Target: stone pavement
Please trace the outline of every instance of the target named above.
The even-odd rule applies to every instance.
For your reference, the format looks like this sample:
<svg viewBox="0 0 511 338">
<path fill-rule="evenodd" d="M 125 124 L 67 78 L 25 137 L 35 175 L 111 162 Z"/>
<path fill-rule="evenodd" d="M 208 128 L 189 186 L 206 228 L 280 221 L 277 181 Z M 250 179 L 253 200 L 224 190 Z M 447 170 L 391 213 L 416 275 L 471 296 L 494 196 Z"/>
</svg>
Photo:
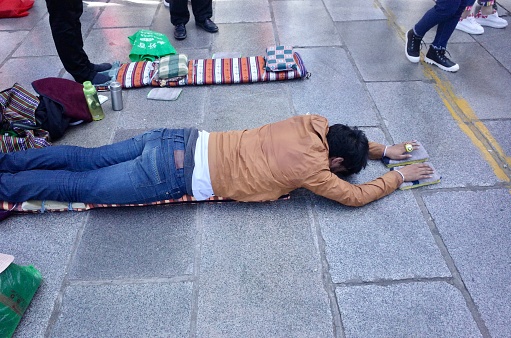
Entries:
<svg viewBox="0 0 511 338">
<path fill-rule="evenodd" d="M 176 49 L 192 58 L 206 58 L 217 52 L 238 52 L 244 55 L 262 55 L 266 47 L 276 43 L 296 46 L 312 76 L 309 80 L 230 86 L 186 87 L 176 102 L 147 101 L 148 88 L 125 90 L 124 110 L 115 113 L 106 102 L 104 120 L 72 129 L 59 144 L 97 146 L 126 138 L 143 130 L 160 127 L 195 127 L 212 131 L 254 127 L 302 113 L 324 114 L 332 122 L 360 126 L 374 142 L 391 143 L 416 138 L 424 144 L 443 180 L 439 185 L 396 193 L 362 208 L 345 207 L 300 189 L 289 200 L 266 203 L 230 203 L 129 208 L 14 216 L 0 223 L 0 251 L 15 255 L 18 265 L 34 264 L 45 278 L 14 337 L 252 337 L 511 337 L 511 170 L 511 30 L 486 28 L 485 34 L 475 37 L 456 30 L 447 48 L 461 70 L 453 75 L 425 65 L 410 64 L 404 56 L 404 34 L 432 5 L 431 0 L 321 0 L 215 0 L 213 18 L 221 30 L 215 35 L 197 29 L 191 20 L 186 41 L 174 41 L 167 8 L 158 1 L 87 1 L 82 21 L 86 49 L 93 62 L 127 61 L 131 45 L 126 37 L 143 28 L 166 33 Z M 37 0 L 28 18 L 0 19 L 0 82 L 2 90 L 18 82 L 30 90 L 33 79 L 65 75 L 53 44 L 44 0 Z M 357 183 L 371 180 L 387 171 L 377 161 L 350 181 Z M 501 16 L 511 9 L 511 0 L 501 0 Z M 428 33 L 425 42 L 432 42 L 433 33 Z"/>
</svg>

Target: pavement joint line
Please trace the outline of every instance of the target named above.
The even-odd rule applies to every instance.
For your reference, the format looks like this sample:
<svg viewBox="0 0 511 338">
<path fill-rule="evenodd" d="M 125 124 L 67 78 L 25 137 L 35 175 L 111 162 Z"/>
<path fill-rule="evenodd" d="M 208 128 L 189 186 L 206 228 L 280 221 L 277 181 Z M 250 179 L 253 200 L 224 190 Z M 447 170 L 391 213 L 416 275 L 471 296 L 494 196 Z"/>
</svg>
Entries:
<svg viewBox="0 0 511 338">
<path fill-rule="evenodd" d="M 193 275 L 187 274 L 177 276 L 169 277 L 158 277 L 136 278 L 116 278 L 94 279 L 67 279 L 67 286 L 87 286 L 114 285 L 141 284 L 148 284 L 171 283 L 194 282 L 196 278 Z"/>
<path fill-rule="evenodd" d="M 391 279 L 380 279 L 369 281 L 351 281 L 335 283 L 333 284 L 337 287 L 343 288 L 346 287 L 353 287 L 376 286 L 390 286 L 402 284 L 426 283 L 435 282 L 446 282 L 449 284 L 454 285 L 454 277 L 417 277 L 415 278 Z"/>
<path fill-rule="evenodd" d="M 502 148 L 481 120 L 476 115 L 466 100 L 456 95 L 450 82 L 446 79 L 441 79 L 433 68 L 422 61 L 426 78 L 434 81 L 437 92 L 451 115 L 457 123 L 459 127 L 469 138 L 472 142 L 480 151 L 483 157 L 493 170 L 498 179 L 507 182 L 511 182 L 511 158 L 506 156 Z M 401 39 L 405 40 L 405 32 L 403 28 L 398 25 L 394 14 L 383 7 L 378 0 L 374 0 L 375 4 L 379 6 L 387 18 L 388 24 L 396 30 Z"/>
<path fill-rule="evenodd" d="M 435 87 L 446 108 L 457 123 L 459 127 L 469 138 L 472 142 L 480 151 L 483 157 L 492 168 L 496 176 L 501 180 L 507 182 L 511 182 L 511 173 L 508 168 L 511 164 L 511 158 L 507 157 L 501 147 L 481 120 L 479 120 L 466 100 L 456 95 L 449 81 L 443 80 L 438 75 L 429 65 L 424 70 L 425 75 L 435 81 Z"/>
<path fill-rule="evenodd" d="M 200 204 L 196 209 L 196 214 L 197 218 L 196 225 L 195 248 L 194 253 L 193 272 L 194 278 L 192 285 L 191 303 L 190 318 L 190 324 L 189 328 L 191 336 L 197 336 L 198 319 L 199 305 L 200 283 L 200 269 L 201 263 L 202 249 L 204 226 L 204 213 L 206 212 L 204 204 Z"/>
<path fill-rule="evenodd" d="M 79 227 L 78 227 L 68 260 L 65 266 L 64 276 L 61 283 L 56 296 L 54 300 L 50 316 L 45 330 L 44 337 L 51 337 L 51 333 L 53 330 L 61 314 L 62 304 L 65 292 L 69 284 L 69 279 L 68 277 L 71 270 L 72 263 L 76 257 L 79 246 L 84 233 L 86 225 L 90 217 L 91 217 L 89 213 L 86 213 L 82 219 Z"/>
<path fill-rule="evenodd" d="M 335 292 L 336 287 L 332 280 L 328 260 L 325 253 L 326 247 L 326 243 L 322 235 L 316 211 L 310 198 L 306 198 L 306 202 L 310 223 L 311 230 L 314 237 L 316 249 L 318 250 L 319 256 L 319 262 L 321 266 L 321 277 L 325 291 L 326 291 L 332 316 L 332 322 L 333 336 L 338 337 L 345 338 L 345 331 L 340 307 Z"/>
<path fill-rule="evenodd" d="M 491 336 L 479 310 L 460 273 L 455 261 L 451 255 L 447 246 L 444 241 L 438 228 L 437 227 L 434 219 L 426 205 L 422 197 L 415 196 L 427 225 L 439 250 L 452 277 L 451 276 L 452 285 L 459 290 L 474 321 L 483 337 L 489 337 Z"/>
</svg>

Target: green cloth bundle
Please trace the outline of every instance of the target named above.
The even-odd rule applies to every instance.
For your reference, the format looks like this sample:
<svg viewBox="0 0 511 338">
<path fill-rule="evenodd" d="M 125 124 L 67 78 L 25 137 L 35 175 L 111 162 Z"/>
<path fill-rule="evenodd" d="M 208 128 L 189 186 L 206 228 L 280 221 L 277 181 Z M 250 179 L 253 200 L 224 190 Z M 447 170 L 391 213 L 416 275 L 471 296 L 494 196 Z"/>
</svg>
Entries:
<svg viewBox="0 0 511 338">
<path fill-rule="evenodd" d="M 171 55 L 162 57 L 159 63 L 158 71 L 158 75 L 159 79 L 166 79 L 178 77 L 182 77 L 188 75 L 188 57 L 184 54 L 179 54 L 177 55 Z"/>
<path fill-rule="evenodd" d="M 0 337 L 11 337 L 19 323 L 24 313 L 31 301 L 42 281 L 42 277 L 39 271 L 32 266 L 21 266 L 11 263 L 4 271 L 0 272 Z"/>
<path fill-rule="evenodd" d="M 161 33 L 149 30 L 140 30 L 128 38 L 133 46 L 129 55 L 129 57 L 132 62 L 141 61 L 153 61 L 157 58 L 167 55 L 176 54 L 176 50 L 170 43 L 166 35 Z"/>
</svg>

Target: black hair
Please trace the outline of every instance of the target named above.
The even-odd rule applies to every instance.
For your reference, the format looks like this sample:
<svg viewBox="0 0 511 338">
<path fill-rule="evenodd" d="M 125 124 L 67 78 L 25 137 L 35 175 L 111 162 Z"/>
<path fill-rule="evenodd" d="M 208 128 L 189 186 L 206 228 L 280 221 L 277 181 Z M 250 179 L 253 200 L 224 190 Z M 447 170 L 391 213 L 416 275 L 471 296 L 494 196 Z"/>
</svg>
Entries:
<svg viewBox="0 0 511 338">
<path fill-rule="evenodd" d="M 369 152 L 369 145 L 368 140 L 364 132 L 355 127 L 351 128 L 342 124 L 335 124 L 329 127 L 329 130 L 326 136 L 329 149 L 329 157 L 342 157 L 343 159 L 342 165 L 347 169 L 347 175 L 359 173 L 367 164 Z"/>
</svg>

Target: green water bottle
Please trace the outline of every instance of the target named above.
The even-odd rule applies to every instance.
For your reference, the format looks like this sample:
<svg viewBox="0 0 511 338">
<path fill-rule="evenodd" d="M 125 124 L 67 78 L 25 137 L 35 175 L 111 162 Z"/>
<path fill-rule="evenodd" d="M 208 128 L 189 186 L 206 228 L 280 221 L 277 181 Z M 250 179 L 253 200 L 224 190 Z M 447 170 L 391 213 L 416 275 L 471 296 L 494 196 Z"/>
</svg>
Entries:
<svg viewBox="0 0 511 338">
<path fill-rule="evenodd" d="M 105 116 L 99 100 L 97 92 L 95 88 L 90 81 L 85 81 L 83 84 L 83 89 L 88 107 L 94 121 L 102 120 Z"/>
</svg>

